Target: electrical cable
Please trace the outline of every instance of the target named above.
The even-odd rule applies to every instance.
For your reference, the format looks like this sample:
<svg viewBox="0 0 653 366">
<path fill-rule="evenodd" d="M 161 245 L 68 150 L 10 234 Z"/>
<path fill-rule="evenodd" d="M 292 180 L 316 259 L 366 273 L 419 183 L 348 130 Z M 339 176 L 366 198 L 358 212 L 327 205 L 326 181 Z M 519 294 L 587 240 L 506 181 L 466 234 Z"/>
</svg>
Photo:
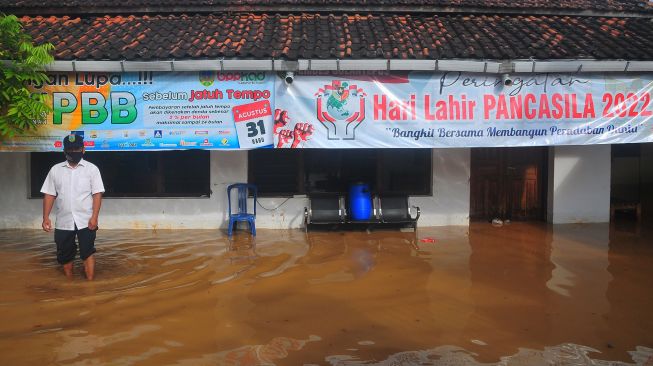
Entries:
<svg viewBox="0 0 653 366">
<path fill-rule="evenodd" d="M 257 198 L 257 204 L 262 208 L 265 210 L 270 211 L 274 211 L 278 209 L 284 204 L 292 198 L 293 197 L 288 197 L 276 207 L 272 209 L 268 208 L 267 208 L 261 204 L 259 200 Z"/>
</svg>

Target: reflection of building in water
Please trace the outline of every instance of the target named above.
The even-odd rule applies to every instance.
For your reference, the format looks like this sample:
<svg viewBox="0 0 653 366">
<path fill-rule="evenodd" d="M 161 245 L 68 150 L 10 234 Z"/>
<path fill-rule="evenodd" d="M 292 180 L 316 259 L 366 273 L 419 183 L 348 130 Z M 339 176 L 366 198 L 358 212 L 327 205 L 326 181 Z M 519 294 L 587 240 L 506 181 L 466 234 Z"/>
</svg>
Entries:
<svg viewBox="0 0 653 366">
<path fill-rule="evenodd" d="M 495 360 L 502 355 L 512 354 L 517 350 L 510 348 L 517 344 L 527 347 L 536 347 L 542 344 L 554 345 L 551 341 L 552 324 L 550 318 L 552 311 L 552 298 L 556 295 L 545 287 L 550 278 L 553 267 L 551 260 L 551 236 L 544 225 L 515 224 L 499 228 L 483 225 L 472 226 L 469 235 L 471 254 L 469 258 L 469 268 L 471 275 L 470 299 L 473 303 L 473 314 L 468 318 L 465 330 L 470 339 L 478 339 L 493 346 L 492 354 L 485 356 Z"/>
<path fill-rule="evenodd" d="M 296 337 L 308 331 L 329 341 L 311 344 L 311 351 L 300 351 L 296 362 L 320 364 L 324 358 L 316 355 L 326 355 L 338 350 L 357 348 L 363 353 L 381 349 L 411 349 L 427 347 L 433 343 L 446 338 L 450 317 L 441 316 L 442 309 L 453 310 L 437 298 L 446 295 L 451 283 L 438 280 L 431 275 L 436 257 L 431 251 L 417 251 L 416 233 L 379 231 L 370 233 L 362 232 L 333 233 L 313 232 L 307 235 L 308 251 L 291 266 L 280 272 L 274 271 L 288 259 L 288 254 L 265 255 L 260 252 L 261 245 L 257 242 L 257 267 L 244 273 L 239 279 L 246 287 L 234 295 L 243 300 L 234 302 L 225 309 L 236 319 L 248 319 L 257 337 L 279 334 Z M 372 339 L 374 347 L 360 347 L 359 342 Z M 263 277 L 271 272 L 276 274 Z"/>
<path fill-rule="evenodd" d="M 573 338 L 575 343 L 594 348 L 601 352 L 607 351 L 607 346 L 613 338 L 606 326 L 604 318 L 610 307 L 606 294 L 608 284 L 611 278 L 608 268 L 608 234 L 609 228 L 607 224 L 594 224 L 590 225 L 561 225 L 552 227 L 553 237 L 551 255 L 551 261 L 555 267 L 552 271 L 552 277 L 547 286 L 553 295 L 550 310 L 552 314 L 551 321 L 553 326 L 554 344 L 561 343 Z"/>
<path fill-rule="evenodd" d="M 603 316 L 612 343 L 618 343 L 620 348 L 633 349 L 637 346 L 653 346 L 653 317 L 643 315 L 653 309 L 653 244 L 650 239 L 651 230 L 647 228 L 638 234 L 618 231 L 613 227 L 610 233 L 607 270 L 611 277 L 608 284 L 605 296 L 610 306 Z M 653 357 L 648 361 L 653 365 Z M 638 294 L 634 298 L 633 294 Z"/>
<path fill-rule="evenodd" d="M 437 345 L 468 345 L 473 338 L 466 328 L 468 322 L 474 311 L 474 304 L 470 301 L 471 275 L 469 261 L 471 251 L 466 228 L 462 227 L 450 227 L 445 229 L 422 229 L 418 232 L 420 237 L 429 237 L 435 239 L 433 243 L 416 242 L 417 249 L 413 254 L 427 262 L 431 267 L 425 289 L 428 296 L 428 303 L 421 309 L 420 314 L 431 321 L 432 335 L 428 338 L 431 342 L 429 347 Z"/>
</svg>

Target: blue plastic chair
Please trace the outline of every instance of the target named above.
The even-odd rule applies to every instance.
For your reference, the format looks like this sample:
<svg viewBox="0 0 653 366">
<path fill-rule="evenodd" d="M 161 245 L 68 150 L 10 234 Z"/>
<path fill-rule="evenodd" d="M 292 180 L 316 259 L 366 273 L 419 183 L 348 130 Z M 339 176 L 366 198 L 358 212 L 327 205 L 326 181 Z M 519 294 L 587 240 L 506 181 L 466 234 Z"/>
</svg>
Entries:
<svg viewBox="0 0 653 366">
<path fill-rule="evenodd" d="M 233 226 L 235 222 L 242 221 L 247 221 L 249 224 L 252 236 L 256 236 L 255 222 L 257 201 L 257 188 L 254 184 L 237 183 L 228 186 L 227 191 L 229 206 L 229 219 L 228 236 L 231 237 L 233 232 Z M 237 195 L 238 211 L 233 214 L 231 200 L 231 193 L 232 189 L 237 189 Z M 251 191 L 253 196 L 253 214 L 248 212 L 247 205 L 248 191 Z"/>
</svg>

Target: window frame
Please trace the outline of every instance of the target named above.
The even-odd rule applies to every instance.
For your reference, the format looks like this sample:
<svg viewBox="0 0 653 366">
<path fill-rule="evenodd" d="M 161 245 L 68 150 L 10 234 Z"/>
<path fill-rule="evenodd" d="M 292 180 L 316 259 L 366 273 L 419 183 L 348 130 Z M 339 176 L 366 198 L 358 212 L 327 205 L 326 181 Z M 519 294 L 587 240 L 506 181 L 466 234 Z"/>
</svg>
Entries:
<svg viewBox="0 0 653 366">
<path fill-rule="evenodd" d="M 430 148 L 420 148 L 416 150 L 429 150 L 424 155 L 428 155 L 428 159 L 429 173 L 427 179 L 428 183 L 426 193 L 421 193 L 417 194 L 413 193 L 409 193 L 406 195 L 413 197 L 432 197 L 434 192 L 434 168 L 433 164 L 434 160 L 434 149 Z M 381 160 L 385 159 L 378 159 L 377 164 L 381 165 L 377 167 L 377 181 L 382 181 L 382 170 L 385 165 Z M 382 193 L 389 195 L 398 195 L 401 193 Z M 414 149 L 407 148 L 404 150 L 412 150 Z M 381 149 L 379 149 L 379 153 L 381 153 Z"/>
<path fill-rule="evenodd" d="M 203 193 L 187 193 L 183 196 L 178 193 L 158 193 L 155 195 L 144 195 L 141 193 L 131 193 L 116 195 L 112 193 L 107 194 L 106 191 L 103 195 L 103 199 L 117 200 L 128 199 L 211 199 L 213 192 L 211 185 L 211 155 L 209 150 L 204 150 L 196 149 L 199 151 L 207 151 L 206 169 L 208 170 L 208 175 L 206 185 L 207 190 Z M 32 172 L 33 155 L 35 152 L 29 152 L 27 155 L 28 157 L 26 162 L 27 166 L 27 198 L 32 199 L 39 200 L 43 198 L 43 194 L 39 192 L 35 193 L 32 189 L 32 179 L 34 178 Z M 85 155 L 89 153 L 103 153 L 108 154 L 116 152 L 145 153 L 183 152 L 188 150 L 157 150 L 153 151 L 87 151 Z M 50 151 L 46 153 L 63 154 L 59 162 L 64 163 L 63 152 L 53 152 Z M 157 166 L 157 175 L 163 174 L 161 166 Z M 104 179 L 104 173 L 100 167 L 100 173 L 103 177 L 106 190 L 106 179 Z M 87 161 L 95 164 L 92 158 Z M 40 181 L 39 186 L 43 183 Z M 50 165 L 47 169 L 51 169 Z"/>
<path fill-rule="evenodd" d="M 257 193 L 257 197 L 268 198 L 293 198 L 293 197 L 306 195 L 304 176 L 305 172 L 304 165 L 304 150 L 290 150 L 298 154 L 297 161 L 298 166 L 296 176 L 296 187 L 298 187 L 298 192 L 276 192 L 270 193 L 258 191 Z M 252 149 L 247 151 L 247 182 L 255 184 L 254 179 L 254 174 L 252 166 L 252 156 L 258 152 L 270 151 L 274 149 Z"/>
</svg>

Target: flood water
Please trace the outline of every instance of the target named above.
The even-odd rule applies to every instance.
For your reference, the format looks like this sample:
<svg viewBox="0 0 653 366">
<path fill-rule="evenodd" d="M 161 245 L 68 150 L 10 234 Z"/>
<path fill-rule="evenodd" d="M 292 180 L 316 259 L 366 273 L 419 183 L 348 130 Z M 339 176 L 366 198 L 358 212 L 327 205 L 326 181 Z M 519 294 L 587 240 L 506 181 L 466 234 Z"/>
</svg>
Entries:
<svg viewBox="0 0 653 366">
<path fill-rule="evenodd" d="M 468 228 L 452 227 L 419 229 L 417 233 L 393 231 L 351 232 L 316 232 L 259 230 L 256 240 L 240 231 L 231 243 L 220 231 L 172 231 L 102 230 L 98 232 L 96 281 L 89 283 L 83 277 L 81 262 L 75 264 L 75 279 L 67 281 L 56 262 L 52 235 L 38 231 L 0 230 L 0 365 L 274 365 L 459 365 L 478 364 L 524 365 L 653 364 L 653 231 L 633 226 L 583 225 L 551 226 L 533 223 L 515 223 L 499 227 L 477 222 Z"/>
</svg>

